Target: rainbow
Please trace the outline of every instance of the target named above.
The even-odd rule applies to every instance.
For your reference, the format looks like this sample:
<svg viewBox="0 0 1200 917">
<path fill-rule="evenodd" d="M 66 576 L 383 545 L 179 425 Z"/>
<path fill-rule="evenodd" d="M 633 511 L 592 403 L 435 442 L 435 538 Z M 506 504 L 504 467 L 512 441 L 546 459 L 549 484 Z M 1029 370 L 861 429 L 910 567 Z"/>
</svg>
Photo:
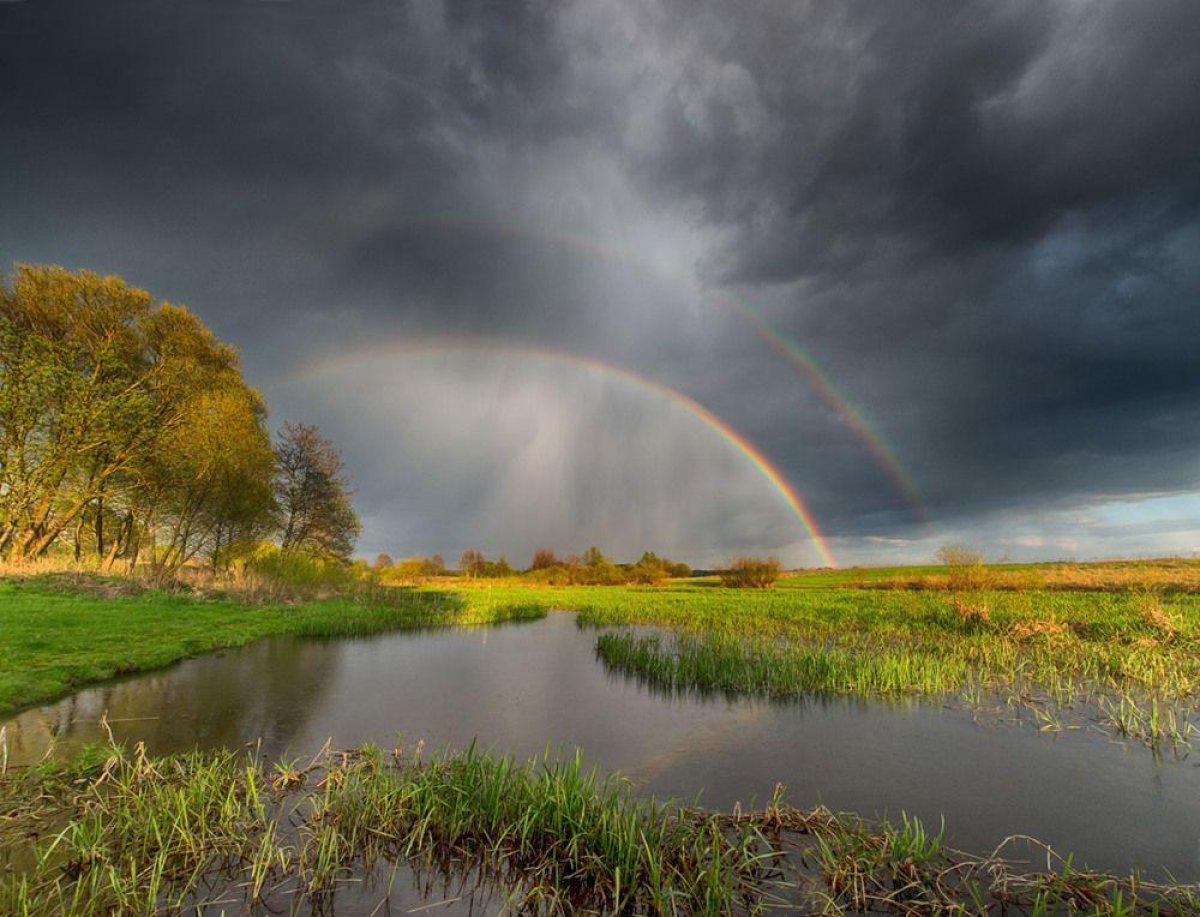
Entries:
<svg viewBox="0 0 1200 917">
<path fill-rule="evenodd" d="M 858 411 L 818 367 L 814 360 L 796 345 L 771 328 L 752 308 L 736 300 L 728 299 L 727 306 L 748 324 L 757 336 L 798 371 L 825 402 L 857 436 L 905 499 L 921 522 L 928 521 L 924 507 L 911 480 L 906 474 L 891 451 Z"/>
<path fill-rule="evenodd" d="M 928 522 L 927 513 L 914 484 L 891 449 L 863 415 L 820 367 L 813 357 L 767 324 L 753 308 L 726 293 L 699 288 L 691 279 L 649 261 L 624 248 L 581 235 L 543 233 L 477 219 L 443 218 L 411 221 L 411 225 L 513 238 L 524 238 L 560 246 L 588 257 L 634 267 L 648 274 L 662 278 L 689 298 L 706 296 L 718 306 L 744 323 L 756 336 L 795 370 L 859 440 L 907 503 L 919 522 Z"/>
<path fill-rule="evenodd" d="M 294 375 L 308 378 L 355 366 L 365 361 L 459 352 L 496 354 L 545 361 L 579 367 L 653 394 L 687 411 L 739 450 L 779 494 L 800 523 L 825 566 L 836 567 L 837 563 L 828 543 L 803 499 L 783 474 L 754 444 L 706 407 L 683 393 L 658 381 L 590 357 L 558 351 L 460 336 L 445 336 L 404 339 L 317 359 L 301 367 Z"/>
</svg>

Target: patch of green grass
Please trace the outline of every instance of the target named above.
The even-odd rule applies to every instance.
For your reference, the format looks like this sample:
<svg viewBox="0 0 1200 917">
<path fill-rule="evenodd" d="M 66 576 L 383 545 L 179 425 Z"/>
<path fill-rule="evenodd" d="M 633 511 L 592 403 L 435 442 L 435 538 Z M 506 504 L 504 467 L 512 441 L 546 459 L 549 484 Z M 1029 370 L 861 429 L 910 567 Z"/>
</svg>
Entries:
<svg viewBox="0 0 1200 917">
<path fill-rule="evenodd" d="M 240 646 L 266 636 L 286 634 L 315 637 L 358 636 L 395 629 L 472 624 L 541 616 L 545 611 L 528 603 L 478 605 L 468 603 L 451 594 L 394 589 L 353 597 L 322 600 L 296 605 L 249 605 L 226 599 L 153 591 L 113 595 L 91 594 L 35 581 L 0 580 L 0 714 L 59 697 L 82 686 L 127 674 L 159 668 L 188 657 L 223 648 Z"/>
<path fill-rule="evenodd" d="M 1157 745 L 1186 745 L 1197 728 L 1191 721 L 1200 693 L 1200 596 L 1181 591 L 1158 596 L 1139 589 L 1065 590 L 1059 588 L 964 592 L 850 587 L 839 570 L 783 578 L 772 590 L 724 589 L 707 580 L 685 580 L 663 587 L 524 587 L 512 584 L 462 591 L 463 600 L 480 609 L 521 601 L 577 611 L 580 626 L 607 629 L 650 626 L 673 631 L 678 638 L 654 640 L 638 635 L 600 636 L 600 657 L 615 667 L 667 688 L 711 690 L 779 697 L 813 690 L 863 695 L 908 693 L 945 697 L 1007 699 L 1014 709 L 1079 710 L 1109 731 Z"/>
</svg>

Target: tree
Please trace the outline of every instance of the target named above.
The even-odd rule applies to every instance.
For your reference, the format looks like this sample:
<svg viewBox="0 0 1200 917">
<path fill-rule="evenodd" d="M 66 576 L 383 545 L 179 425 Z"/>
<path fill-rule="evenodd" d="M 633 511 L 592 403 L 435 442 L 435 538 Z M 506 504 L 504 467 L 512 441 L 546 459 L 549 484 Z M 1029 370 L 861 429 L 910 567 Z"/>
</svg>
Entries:
<svg viewBox="0 0 1200 917">
<path fill-rule="evenodd" d="M 316 426 L 285 423 L 280 432 L 275 449 L 276 461 L 275 495 L 280 509 L 281 548 L 285 553 L 298 552 L 347 561 L 362 528 L 350 500 L 352 491 L 339 453 L 331 442 L 323 437 Z"/>
<path fill-rule="evenodd" d="M 274 456 L 266 426 L 266 409 L 259 394 L 245 386 L 230 384 L 223 390 L 202 395 L 189 406 L 186 422 L 159 439 L 143 470 L 142 485 L 130 505 L 131 518 L 136 515 L 155 527 L 153 566 L 158 573 L 170 572 L 199 555 L 207 557 L 213 570 L 229 564 L 236 552 L 252 550 L 254 543 L 271 531 L 276 508 L 273 492 Z"/>
<path fill-rule="evenodd" d="M 534 571 L 548 569 L 560 566 L 562 563 L 556 555 L 554 551 L 548 548 L 540 548 L 534 553 L 529 570 Z"/>
<path fill-rule="evenodd" d="M 75 529 L 77 550 L 85 517 L 91 513 L 98 551 L 106 551 L 106 522 L 118 523 L 128 537 L 135 527 L 129 499 L 140 486 L 146 464 L 163 440 L 188 422 L 190 409 L 198 397 L 242 382 L 235 350 L 217 339 L 197 318 L 182 307 L 153 302 L 149 294 L 126 284 L 122 279 L 50 266 L 18 265 L 11 281 L 0 283 L 0 555 L 32 557 L 42 554 L 71 526 Z"/>
<path fill-rule="evenodd" d="M 374 569 L 379 570 L 390 568 L 394 566 L 393 558 L 385 552 L 382 552 L 377 555 L 373 564 Z"/>
<path fill-rule="evenodd" d="M 487 561 L 483 552 L 475 548 L 468 548 L 461 553 L 458 566 L 460 574 L 469 578 L 473 578 L 482 574 Z"/>
</svg>

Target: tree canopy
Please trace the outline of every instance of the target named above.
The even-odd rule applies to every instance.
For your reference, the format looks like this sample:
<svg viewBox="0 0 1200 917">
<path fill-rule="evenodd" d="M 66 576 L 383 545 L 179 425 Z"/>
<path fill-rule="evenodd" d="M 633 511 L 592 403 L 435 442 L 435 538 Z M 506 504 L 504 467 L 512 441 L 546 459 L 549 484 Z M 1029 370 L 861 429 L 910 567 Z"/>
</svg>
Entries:
<svg viewBox="0 0 1200 917">
<path fill-rule="evenodd" d="M 109 567 L 119 558 L 168 571 L 203 556 L 214 566 L 226 565 L 239 547 L 281 532 L 290 548 L 319 550 L 344 559 L 358 531 L 344 471 L 334 449 L 310 427 L 285 427 L 278 450 L 271 446 L 265 401 L 244 381 L 236 349 L 221 341 L 186 307 L 160 302 L 118 277 L 24 263 L 0 281 L 0 558 L 34 558 L 68 541 L 77 557 L 89 550 Z M 297 430 L 302 434 L 301 466 L 313 467 L 319 486 L 305 485 L 304 513 L 296 513 L 292 493 L 280 484 L 291 472 Z"/>
</svg>

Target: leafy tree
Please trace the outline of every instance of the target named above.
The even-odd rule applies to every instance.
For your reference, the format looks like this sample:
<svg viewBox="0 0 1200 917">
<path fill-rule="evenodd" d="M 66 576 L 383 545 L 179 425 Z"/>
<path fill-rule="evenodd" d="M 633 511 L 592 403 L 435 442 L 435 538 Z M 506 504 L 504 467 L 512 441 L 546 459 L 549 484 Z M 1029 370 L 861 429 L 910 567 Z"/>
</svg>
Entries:
<svg viewBox="0 0 1200 917">
<path fill-rule="evenodd" d="M 266 411 L 260 395 L 245 386 L 230 384 L 224 389 L 199 396 L 189 406 L 186 422 L 161 437 L 145 464 L 138 496 L 131 501 L 130 511 L 155 527 L 152 564 L 158 573 L 174 570 L 199 555 L 206 556 L 214 569 L 228 564 L 236 553 L 244 553 L 271 531 L 276 508 L 272 487 L 274 456 L 266 426 Z"/>
<path fill-rule="evenodd" d="M 389 554 L 382 552 L 377 555 L 373 564 L 374 569 L 379 570 L 390 568 L 394 566 L 393 558 Z"/>
<path fill-rule="evenodd" d="M 629 578 L 630 582 L 649 585 L 658 584 L 669 578 L 676 577 L 685 577 L 691 575 L 691 569 L 686 565 L 663 558 L 652 552 L 645 552 L 639 560 L 629 570 Z"/>
<path fill-rule="evenodd" d="M 350 501 L 350 481 L 345 472 L 340 454 L 331 442 L 323 437 L 315 426 L 284 423 L 275 448 L 276 460 L 275 495 L 281 510 L 281 546 L 284 552 L 300 552 L 347 561 L 362 527 Z"/>
<path fill-rule="evenodd" d="M 82 517 L 93 512 L 98 550 L 104 551 L 106 520 L 113 519 L 109 502 L 138 488 L 146 462 L 163 441 L 186 423 L 196 398 L 241 380 L 235 350 L 221 342 L 187 309 L 163 303 L 155 305 L 149 295 L 117 278 L 49 266 L 18 265 L 10 281 L 0 284 L 0 554 L 30 557 L 44 553 L 70 526 L 75 528 L 78 547 Z M 128 510 L 120 517 L 128 533 L 135 525 Z"/>
</svg>

